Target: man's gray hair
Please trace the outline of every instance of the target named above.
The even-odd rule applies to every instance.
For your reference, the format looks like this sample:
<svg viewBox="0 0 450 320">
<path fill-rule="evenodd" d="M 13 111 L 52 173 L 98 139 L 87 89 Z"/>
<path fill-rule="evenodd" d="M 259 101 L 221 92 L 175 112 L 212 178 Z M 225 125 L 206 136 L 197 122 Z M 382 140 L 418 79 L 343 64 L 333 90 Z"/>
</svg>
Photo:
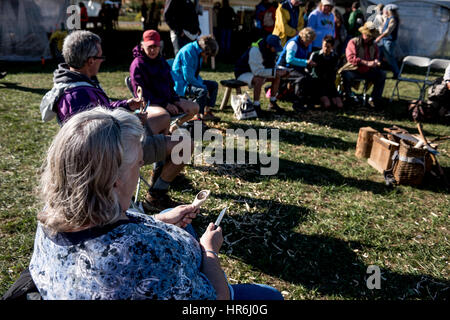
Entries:
<svg viewBox="0 0 450 320">
<path fill-rule="evenodd" d="M 139 148 L 142 148 L 142 140 L 144 136 L 144 130 L 138 117 L 124 110 L 116 109 L 112 111 L 101 107 L 96 108 L 78 113 L 69 119 L 56 135 L 49 149 L 43 165 L 43 172 L 40 185 L 42 199 L 46 207 L 38 216 L 38 220 L 54 232 L 62 232 L 74 230 L 87 226 L 100 226 L 115 222 L 120 218 L 122 211 L 129 208 L 120 208 L 119 199 L 114 186 L 119 177 L 125 181 L 128 177 L 122 175 L 126 173 L 128 169 L 138 161 Z"/>
<path fill-rule="evenodd" d="M 101 44 L 101 38 L 97 35 L 89 31 L 79 30 L 81 31 L 75 31 L 71 33 L 65 38 L 63 46 L 63 55 L 66 63 L 71 67 L 78 69 L 82 68 L 85 63 L 89 57 L 98 56 L 99 51 L 96 44 Z"/>
</svg>

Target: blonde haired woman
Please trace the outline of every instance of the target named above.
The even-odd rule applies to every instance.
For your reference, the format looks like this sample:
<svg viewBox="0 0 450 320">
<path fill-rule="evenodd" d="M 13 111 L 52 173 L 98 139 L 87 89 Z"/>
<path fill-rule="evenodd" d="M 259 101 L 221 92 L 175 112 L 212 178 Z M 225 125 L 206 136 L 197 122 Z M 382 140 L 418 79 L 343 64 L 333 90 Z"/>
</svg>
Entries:
<svg viewBox="0 0 450 320">
<path fill-rule="evenodd" d="M 316 36 L 315 32 L 312 28 L 308 27 L 301 30 L 298 35 L 288 41 L 285 46 L 277 62 L 277 65 L 292 69 L 294 70 L 289 73 L 289 78 L 297 78 L 294 82 L 294 90 L 296 98 L 292 106 L 293 110 L 300 112 L 305 111 L 313 95 L 312 80 L 310 74 L 304 69 L 307 67 L 314 67 L 316 64 L 310 58 L 312 51 L 312 44 Z"/>
<path fill-rule="evenodd" d="M 179 206 L 165 213 L 150 216 L 127 210 L 139 177 L 139 168 L 143 165 L 142 142 L 144 130 L 137 117 L 121 109 L 110 110 L 95 108 L 75 115 L 68 120 L 55 137 L 45 160 L 41 184 L 42 195 L 45 207 L 39 214 L 33 254 L 29 269 L 37 288 L 44 299 L 71 300 L 116 299 L 226 299 L 239 297 L 239 288 L 228 284 L 217 255 L 223 242 L 222 229 L 211 223 L 199 241 L 187 232 L 187 227 L 197 214 L 197 210 L 191 205 Z M 278 297 L 275 293 L 281 294 L 273 288 L 261 288 L 257 285 L 245 285 L 271 292 L 272 296 L 262 298 Z"/>
</svg>

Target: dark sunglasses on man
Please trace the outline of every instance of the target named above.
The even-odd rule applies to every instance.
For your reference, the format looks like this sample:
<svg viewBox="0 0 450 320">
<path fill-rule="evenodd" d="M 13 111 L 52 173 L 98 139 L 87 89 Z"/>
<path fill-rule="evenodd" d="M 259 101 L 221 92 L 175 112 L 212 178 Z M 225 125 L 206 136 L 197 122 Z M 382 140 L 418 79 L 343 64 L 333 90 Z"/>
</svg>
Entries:
<svg viewBox="0 0 450 320">
<path fill-rule="evenodd" d="M 96 60 L 99 59 L 100 59 L 104 61 L 106 60 L 106 57 L 104 56 L 94 56 L 90 57 Z"/>
</svg>

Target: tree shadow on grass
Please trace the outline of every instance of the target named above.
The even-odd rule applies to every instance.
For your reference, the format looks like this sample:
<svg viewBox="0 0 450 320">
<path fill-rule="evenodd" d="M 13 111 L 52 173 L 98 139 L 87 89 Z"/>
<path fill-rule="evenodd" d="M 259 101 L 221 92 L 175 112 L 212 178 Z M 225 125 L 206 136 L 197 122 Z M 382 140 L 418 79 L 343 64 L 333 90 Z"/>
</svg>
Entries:
<svg viewBox="0 0 450 320">
<path fill-rule="evenodd" d="M 271 126 L 253 125 L 254 124 L 237 123 L 229 121 L 221 121 L 221 123 L 226 124 L 228 129 L 242 129 L 244 132 L 250 129 L 255 129 L 257 133 L 261 129 L 269 130 L 268 140 L 270 137 L 270 131 L 275 129 L 279 130 L 279 140 L 293 145 L 304 145 L 309 147 L 320 148 L 325 148 L 336 149 L 345 151 L 351 149 L 355 147 L 355 144 L 335 137 L 330 137 L 303 132 L 297 132 L 290 130 L 286 129 L 282 129 Z"/>
<path fill-rule="evenodd" d="M 22 86 L 17 83 L 11 82 L 0 82 L 0 90 L 9 89 L 16 90 L 33 93 L 37 94 L 42 96 L 50 90 L 46 88 L 34 88 L 26 87 Z"/>
<path fill-rule="evenodd" d="M 421 274 L 403 274 L 381 267 L 381 289 L 368 289 L 367 280 L 373 273 L 367 271 L 368 265 L 357 256 L 357 252 L 363 252 L 372 246 L 356 241 L 345 241 L 341 239 L 325 235 L 307 235 L 292 231 L 315 213 L 306 207 L 280 203 L 276 201 L 256 199 L 249 197 L 221 193 L 213 194 L 215 198 L 249 203 L 257 209 L 255 213 L 238 214 L 231 209 L 222 222 L 221 226 L 224 233 L 224 241 L 222 252 L 251 266 L 254 271 L 259 271 L 279 279 L 296 285 L 300 285 L 311 291 L 326 295 L 336 295 L 344 298 L 363 299 L 446 299 L 450 286 L 450 281 Z M 201 225 L 203 229 L 210 222 L 215 220 L 216 216 L 211 214 L 206 217 L 199 217 L 195 223 Z"/>
<path fill-rule="evenodd" d="M 301 163 L 283 159 L 279 159 L 279 170 L 277 174 L 273 176 L 267 176 L 261 175 L 260 168 L 258 165 L 238 165 L 218 164 L 211 166 L 196 166 L 193 168 L 219 176 L 228 176 L 238 178 L 252 183 L 256 183 L 264 181 L 268 179 L 277 179 L 277 183 L 293 181 L 299 181 L 308 185 L 325 186 L 336 186 L 334 187 L 347 186 L 352 187 L 364 191 L 368 191 L 377 194 L 387 194 L 392 192 L 392 188 L 388 187 L 383 183 L 376 182 L 368 180 L 362 180 L 351 177 L 346 177 L 337 171 L 326 167 L 312 164 Z"/>
</svg>

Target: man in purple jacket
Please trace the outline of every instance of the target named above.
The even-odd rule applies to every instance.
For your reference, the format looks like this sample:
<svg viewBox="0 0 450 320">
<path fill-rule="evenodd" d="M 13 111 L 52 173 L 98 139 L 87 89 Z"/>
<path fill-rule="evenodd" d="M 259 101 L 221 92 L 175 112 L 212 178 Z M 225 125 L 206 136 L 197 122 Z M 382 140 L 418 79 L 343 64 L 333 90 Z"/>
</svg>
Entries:
<svg viewBox="0 0 450 320">
<path fill-rule="evenodd" d="M 101 39 L 94 33 L 87 31 L 74 31 L 66 37 L 63 47 L 63 55 L 66 63 L 58 66 L 54 73 L 54 86 L 42 99 L 40 107 L 43 121 L 48 121 L 56 116 L 59 124 L 63 125 L 65 121 L 73 115 L 84 110 L 90 109 L 99 105 L 112 109 L 121 107 L 131 111 L 137 110 L 143 105 L 143 101 L 137 98 L 111 102 L 101 87 L 96 77 L 102 62 L 105 58 L 102 54 Z M 171 137 L 160 134 L 154 135 L 150 126 L 153 120 L 150 115 L 144 114 L 139 115 L 148 134 L 143 144 L 144 158 L 145 165 L 165 160 L 170 157 L 171 151 L 178 141 L 171 141 Z M 176 205 L 168 196 L 167 192 L 159 194 L 158 203 L 159 209 L 165 209 Z M 183 165 L 176 165 L 172 164 L 167 167 L 167 179 L 172 181 L 182 169 Z"/>
</svg>

